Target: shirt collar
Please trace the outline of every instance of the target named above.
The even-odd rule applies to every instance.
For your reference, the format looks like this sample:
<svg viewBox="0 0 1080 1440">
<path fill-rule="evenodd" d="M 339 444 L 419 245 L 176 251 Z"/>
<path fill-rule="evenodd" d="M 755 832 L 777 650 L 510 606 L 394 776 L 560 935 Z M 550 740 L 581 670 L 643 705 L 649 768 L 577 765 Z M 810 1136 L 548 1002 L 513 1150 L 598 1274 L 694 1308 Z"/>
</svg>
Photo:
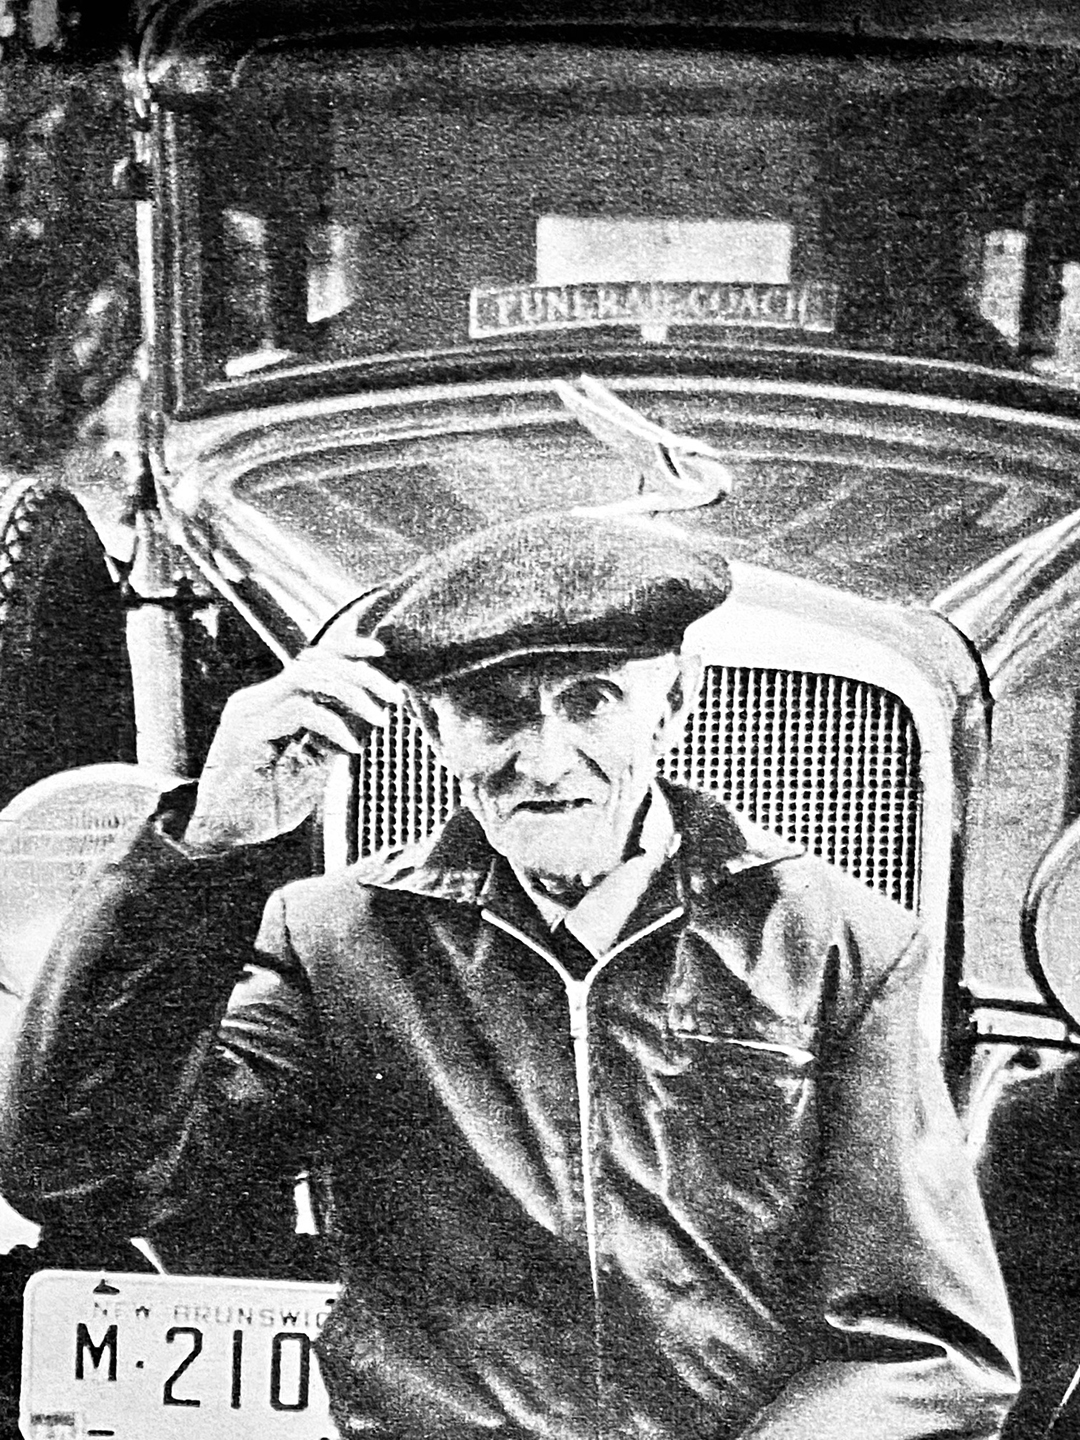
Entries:
<svg viewBox="0 0 1080 1440">
<path fill-rule="evenodd" d="M 650 791 L 636 851 L 594 886 L 573 906 L 563 905 L 531 884 L 523 871 L 510 862 L 517 879 L 551 930 L 561 924 L 597 958 L 610 949 L 664 862 L 677 852 L 680 842 L 670 808 L 661 791 L 654 785 Z"/>
</svg>

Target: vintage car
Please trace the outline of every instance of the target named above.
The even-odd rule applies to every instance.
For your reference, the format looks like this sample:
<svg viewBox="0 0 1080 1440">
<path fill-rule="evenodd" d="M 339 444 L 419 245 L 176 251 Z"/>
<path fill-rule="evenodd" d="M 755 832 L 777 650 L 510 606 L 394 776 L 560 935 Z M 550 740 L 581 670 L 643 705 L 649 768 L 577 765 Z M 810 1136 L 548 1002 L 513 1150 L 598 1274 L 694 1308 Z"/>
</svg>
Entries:
<svg viewBox="0 0 1080 1440">
<path fill-rule="evenodd" d="M 1068 1096 L 1080 1033 L 1080 718 L 1076 661 L 1080 610 L 1080 27 L 1048 5 L 1028 20 L 966 5 L 900 31 L 870 5 L 819 7 L 805 20 L 778 6 L 546 5 L 527 17 L 484 4 L 396 6 L 197 0 L 143 5 L 126 68 L 132 147 L 117 176 L 137 234 L 144 333 L 122 469 L 82 452 L 59 473 L 11 481 L 0 499 L 0 708 L 6 741 L 0 864 L 1 979 L 16 1010 L 81 871 L 171 777 L 197 774 L 224 698 L 297 652 L 351 599 L 452 538 L 523 511 L 583 506 L 656 513 L 724 537 L 737 579 L 733 599 L 699 628 L 709 667 L 701 703 L 664 770 L 725 799 L 920 913 L 939 955 L 941 1056 L 982 1173 L 1017 1311 L 1027 1379 L 1013 1434 L 1064 1433 L 1080 1346 L 1080 1270 L 1071 1241 L 1080 1133 Z M 402 712 L 357 761 L 338 764 L 310 843 L 314 863 L 330 867 L 425 834 L 448 813 L 454 789 Z M 146 1410 L 196 1382 L 197 1315 L 151 1401 L 127 1400 L 129 1419 L 79 1430 L 59 1379 L 24 1404 L 24 1435 L 326 1434 L 329 1421 L 309 1416 L 306 1350 L 297 1362 L 296 1397 L 271 1406 L 257 1414 Z M 79 1318 L 78 1375 L 116 1370 L 116 1345 Z"/>
</svg>

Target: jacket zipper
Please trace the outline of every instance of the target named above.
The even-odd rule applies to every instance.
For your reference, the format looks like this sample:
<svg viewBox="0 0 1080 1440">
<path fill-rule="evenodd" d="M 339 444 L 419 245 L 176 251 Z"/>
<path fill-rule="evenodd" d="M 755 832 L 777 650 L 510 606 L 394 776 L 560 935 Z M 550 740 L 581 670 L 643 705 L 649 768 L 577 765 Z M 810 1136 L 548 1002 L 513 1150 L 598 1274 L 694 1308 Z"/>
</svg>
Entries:
<svg viewBox="0 0 1080 1440">
<path fill-rule="evenodd" d="M 685 908 L 680 905 L 619 943 L 598 959 L 583 980 L 572 977 L 556 956 L 494 912 L 484 909 L 481 913 L 486 921 L 526 946 L 555 970 L 564 984 L 569 1012 L 569 1032 L 573 1046 L 580 1135 L 583 1203 L 590 1275 L 595 1306 L 599 1305 L 599 1264 L 591 1149 L 591 1102 L 588 998 L 595 979 L 615 958 L 642 939 L 682 917 Z"/>
</svg>

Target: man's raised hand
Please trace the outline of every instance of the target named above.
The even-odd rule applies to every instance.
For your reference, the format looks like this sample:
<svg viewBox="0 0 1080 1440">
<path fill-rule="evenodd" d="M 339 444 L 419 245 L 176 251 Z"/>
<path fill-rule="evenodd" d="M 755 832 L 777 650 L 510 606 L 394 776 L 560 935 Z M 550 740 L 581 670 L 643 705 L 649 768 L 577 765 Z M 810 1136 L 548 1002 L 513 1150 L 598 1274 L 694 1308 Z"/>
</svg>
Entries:
<svg viewBox="0 0 1080 1440">
<path fill-rule="evenodd" d="M 183 839 L 194 848 L 214 848 L 260 843 L 293 829 L 315 810 L 326 782 L 328 762 L 340 753 L 358 753 L 372 727 L 385 724 L 401 690 L 372 664 L 383 653 L 381 644 L 353 634 L 345 616 L 337 635 L 333 626 L 318 646 L 304 651 L 271 679 L 238 692 L 228 700 L 199 781 L 197 802 Z"/>
</svg>

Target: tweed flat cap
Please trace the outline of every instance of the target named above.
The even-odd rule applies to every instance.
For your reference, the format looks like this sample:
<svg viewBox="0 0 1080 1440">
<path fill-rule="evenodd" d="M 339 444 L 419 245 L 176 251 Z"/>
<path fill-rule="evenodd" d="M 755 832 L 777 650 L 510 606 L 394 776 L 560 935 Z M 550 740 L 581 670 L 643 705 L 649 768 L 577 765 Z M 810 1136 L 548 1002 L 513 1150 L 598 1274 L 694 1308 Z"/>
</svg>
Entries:
<svg viewBox="0 0 1080 1440">
<path fill-rule="evenodd" d="M 723 602 L 730 590 L 730 571 L 715 542 L 670 523 L 650 518 L 557 512 L 535 514 L 485 529 L 427 558 L 390 585 L 359 602 L 357 627 L 383 643 L 386 656 L 378 663 L 390 677 L 423 690 L 500 662 L 539 653 L 572 653 L 637 657 L 653 656 L 677 649 L 687 626 Z"/>
</svg>

